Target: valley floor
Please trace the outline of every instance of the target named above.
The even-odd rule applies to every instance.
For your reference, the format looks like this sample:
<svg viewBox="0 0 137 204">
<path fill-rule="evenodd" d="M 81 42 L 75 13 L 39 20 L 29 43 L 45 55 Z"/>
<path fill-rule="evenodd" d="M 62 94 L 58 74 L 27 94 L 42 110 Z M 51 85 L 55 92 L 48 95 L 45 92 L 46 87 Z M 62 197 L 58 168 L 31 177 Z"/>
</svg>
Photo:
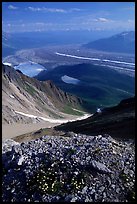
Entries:
<svg viewBox="0 0 137 204">
<path fill-rule="evenodd" d="M 46 128 L 55 126 L 59 124 L 60 123 L 58 123 L 42 122 L 41 123 L 25 124 L 19 124 L 15 123 L 13 124 L 3 124 L 2 127 L 2 141 L 7 140 L 5 139 L 10 139 L 17 136 L 28 133 L 32 131 L 35 131 L 41 128 Z"/>
<path fill-rule="evenodd" d="M 33 131 L 39 130 L 41 128 L 48 128 L 53 127 L 57 125 L 60 125 L 61 124 L 61 120 L 57 120 L 57 122 L 56 124 L 54 119 L 54 122 L 53 122 L 43 121 L 38 123 L 22 124 L 15 123 L 11 124 L 2 124 L 2 141 L 7 140 L 5 139 L 10 139 L 23 134 L 29 133 Z M 62 118 L 62 123 L 66 122 L 72 120 L 70 121 L 85 119 L 92 115 L 90 114 L 84 114 L 83 116 L 79 117 L 72 115 L 74 116 L 69 116 L 68 120 L 65 119 L 64 121 Z M 50 118 L 49 120 L 50 121 Z M 52 118 L 51 120 L 52 121 Z"/>
</svg>

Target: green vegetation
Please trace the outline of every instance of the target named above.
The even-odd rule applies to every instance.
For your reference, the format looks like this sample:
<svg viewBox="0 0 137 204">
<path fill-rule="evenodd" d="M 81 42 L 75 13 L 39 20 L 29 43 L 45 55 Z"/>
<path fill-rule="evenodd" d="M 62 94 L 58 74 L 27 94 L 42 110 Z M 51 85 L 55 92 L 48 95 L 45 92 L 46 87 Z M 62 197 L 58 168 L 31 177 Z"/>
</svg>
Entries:
<svg viewBox="0 0 137 204">
<path fill-rule="evenodd" d="M 8 172 L 3 166 L 2 169 L 2 175 L 6 175 Z"/>
<path fill-rule="evenodd" d="M 135 201 L 135 190 L 133 186 L 131 189 L 127 189 L 127 195 L 126 196 L 128 201 L 133 201 L 131 202 Z M 124 183 L 126 185 L 130 182 L 131 178 L 122 171 L 124 170 L 122 170 L 119 176 L 119 177 Z"/>
<path fill-rule="evenodd" d="M 27 187 L 33 191 L 35 191 L 35 189 L 40 192 L 42 193 L 46 193 L 54 195 L 57 194 L 62 195 L 62 196 L 69 192 L 75 192 L 82 189 L 84 186 L 86 177 L 85 176 L 85 172 L 74 174 L 73 173 L 72 167 L 71 165 L 69 169 L 64 163 L 63 165 L 60 161 L 56 161 L 49 165 L 42 164 L 41 168 L 39 169 L 33 177 L 27 181 Z M 62 173 L 60 174 L 58 173 L 59 169 Z"/>
<path fill-rule="evenodd" d="M 79 111 L 77 111 L 73 109 L 71 109 L 73 108 L 67 105 L 66 104 L 63 110 L 63 112 L 69 114 L 74 115 L 83 116 L 83 113 Z"/>
<path fill-rule="evenodd" d="M 101 151 L 101 148 L 99 147 L 95 149 L 94 153 L 98 153 L 97 154 Z"/>
<path fill-rule="evenodd" d="M 67 155 L 69 156 L 73 155 L 76 151 L 75 149 L 70 148 L 69 150 L 68 148 Z"/>
<path fill-rule="evenodd" d="M 121 181 L 128 182 L 128 177 L 124 172 L 123 174 L 123 170 L 119 176 L 120 180 L 121 179 L 123 180 Z"/>
<path fill-rule="evenodd" d="M 127 193 L 127 200 L 130 202 L 135 202 L 135 190 L 129 190 Z"/>
<path fill-rule="evenodd" d="M 35 95 L 37 92 L 32 86 L 27 83 L 26 90 L 28 92 L 32 95 Z"/>
</svg>

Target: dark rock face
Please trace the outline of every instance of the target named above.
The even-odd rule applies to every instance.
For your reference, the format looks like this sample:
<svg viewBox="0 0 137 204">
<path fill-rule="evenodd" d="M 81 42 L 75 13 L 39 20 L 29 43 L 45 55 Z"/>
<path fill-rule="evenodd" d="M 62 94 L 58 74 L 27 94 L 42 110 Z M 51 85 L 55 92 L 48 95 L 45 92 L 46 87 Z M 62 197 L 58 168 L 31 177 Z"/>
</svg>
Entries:
<svg viewBox="0 0 137 204">
<path fill-rule="evenodd" d="M 127 99 L 121 101 L 117 106 L 112 107 L 103 109 L 100 113 L 96 113 L 92 116 L 84 120 L 71 122 L 55 127 L 56 130 L 59 130 L 72 131 L 76 133 L 81 133 L 90 135 L 90 134 L 94 135 L 99 134 L 109 134 L 114 137 L 126 139 L 127 138 L 135 138 L 135 97 Z"/>
<path fill-rule="evenodd" d="M 2 198 L 3 202 L 37 202 L 35 201 L 44 202 L 122 202 L 135 201 L 135 145 L 133 141 L 126 141 L 124 142 L 115 140 L 109 135 L 88 136 L 80 134 L 79 135 L 72 133 L 66 137 L 58 136 L 44 136 L 38 139 L 25 143 L 20 144 L 10 140 L 3 142 L 2 153 L 2 160 L 3 164 L 2 169 Z"/>
</svg>

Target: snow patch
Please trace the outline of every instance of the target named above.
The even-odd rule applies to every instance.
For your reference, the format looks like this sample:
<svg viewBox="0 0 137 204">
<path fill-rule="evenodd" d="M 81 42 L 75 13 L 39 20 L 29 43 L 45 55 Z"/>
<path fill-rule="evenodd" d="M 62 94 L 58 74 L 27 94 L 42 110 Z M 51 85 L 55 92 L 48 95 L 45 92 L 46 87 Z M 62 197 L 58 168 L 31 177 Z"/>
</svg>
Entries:
<svg viewBox="0 0 137 204">
<path fill-rule="evenodd" d="M 105 66 L 116 69 L 121 70 L 133 72 L 135 72 L 135 70 L 134 69 L 130 69 L 126 68 L 118 67 L 110 65 L 102 65 L 100 66 Z"/>
<path fill-rule="evenodd" d="M 10 95 L 11 98 L 16 98 L 12 95 Z"/>
<path fill-rule="evenodd" d="M 120 64 L 124 64 L 131 65 L 135 66 L 135 63 L 130 63 L 121 61 L 117 61 L 109 60 L 106 59 L 101 61 L 106 62 L 111 62 Z"/>
<path fill-rule="evenodd" d="M 103 60 L 98 58 L 82 57 L 80 56 L 72 55 L 61 53 L 55 52 L 56 55 L 64 56 L 73 58 L 82 59 L 94 61 L 95 61 L 110 62 L 119 64 L 123 64 L 135 66 L 135 63 L 130 63 L 122 61 L 116 61 L 107 59 Z"/>
<path fill-rule="evenodd" d="M 7 62 L 3 62 L 4 65 L 12 66 L 12 64 Z"/>
<path fill-rule="evenodd" d="M 75 85 L 79 83 L 81 81 L 75 78 L 71 77 L 70 77 L 66 75 L 65 75 L 61 77 L 62 81 L 69 84 L 74 84 Z"/>
<path fill-rule="evenodd" d="M 35 70 L 39 72 L 45 70 L 41 68 L 39 68 Z"/>
<path fill-rule="evenodd" d="M 23 113 L 24 112 L 15 111 L 15 113 L 17 113 L 21 115 L 22 115 L 32 118 L 36 118 L 34 119 L 38 118 L 36 119 L 41 119 L 48 122 L 53 123 L 61 123 L 59 124 L 70 122 L 77 120 L 82 120 L 87 118 L 91 116 L 91 114 L 85 114 L 81 117 L 76 118 L 76 119 L 69 120 L 61 119 L 63 120 L 55 119 L 47 118 L 39 116 L 37 116 L 29 114 Z"/>
<path fill-rule="evenodd" d="M 62 53 L 55 52 L 56 55 L 64 56 L 73 58 L 82 59 L 89 60 L 93 60 L 100 61 L 102 59 L 94 58 L 84 57 L 73 55 L 66 54 Z"/>
<path fill-rule="evenodd" d="M 18 165 L 22 165 L 22 164 L 24 161 L 25 160 L 23 156 L 22 156 L 19 158 Z"/>
</svg>

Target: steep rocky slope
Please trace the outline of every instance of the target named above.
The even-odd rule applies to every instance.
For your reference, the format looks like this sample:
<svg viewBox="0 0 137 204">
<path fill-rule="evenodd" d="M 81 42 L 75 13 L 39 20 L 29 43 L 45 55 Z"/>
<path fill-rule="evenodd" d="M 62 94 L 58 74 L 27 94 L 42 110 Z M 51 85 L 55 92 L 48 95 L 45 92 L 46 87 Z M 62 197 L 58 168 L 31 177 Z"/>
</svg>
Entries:
<svg viewBox="0 0 137 204">
<path fill-rule="evenodd" d="M 27 117 L 18 113 L 24 113 L 30 115 L 52 118 L 64 118 L 68 116 L 60 112 L 78 114 L 80 113 L 76 111 L 72 108 L 80 108 L 82 101 L 78 98 L 64 92 L 58 88 L 50 81 L 41 82 L 33 78 L 28 77 L 20 72 L 9 66 L 2 65 L 2 122 L 5 123 L 21 122 L 25 123 L 32 122 L 37 122 L 41 119 L 37 118 Z"/>
<path fill-rule="evenodd" d="M 92 116 L 84 120 L 72 122 L 60 125 L 60 126 L 55 127 L 56 130 L 59 130 L 72 131 L 76 133 L 90 134 L 94 135 L 99 134 L 109 134 L 114 137 L 127 138 L 134 138 L 135 136 L 135 97 L 127 99 L 121 101 L 118 105 L 110 108 L 106 108 L 101 111 L 101 113 L 96 113 Z"/>
</svg>

